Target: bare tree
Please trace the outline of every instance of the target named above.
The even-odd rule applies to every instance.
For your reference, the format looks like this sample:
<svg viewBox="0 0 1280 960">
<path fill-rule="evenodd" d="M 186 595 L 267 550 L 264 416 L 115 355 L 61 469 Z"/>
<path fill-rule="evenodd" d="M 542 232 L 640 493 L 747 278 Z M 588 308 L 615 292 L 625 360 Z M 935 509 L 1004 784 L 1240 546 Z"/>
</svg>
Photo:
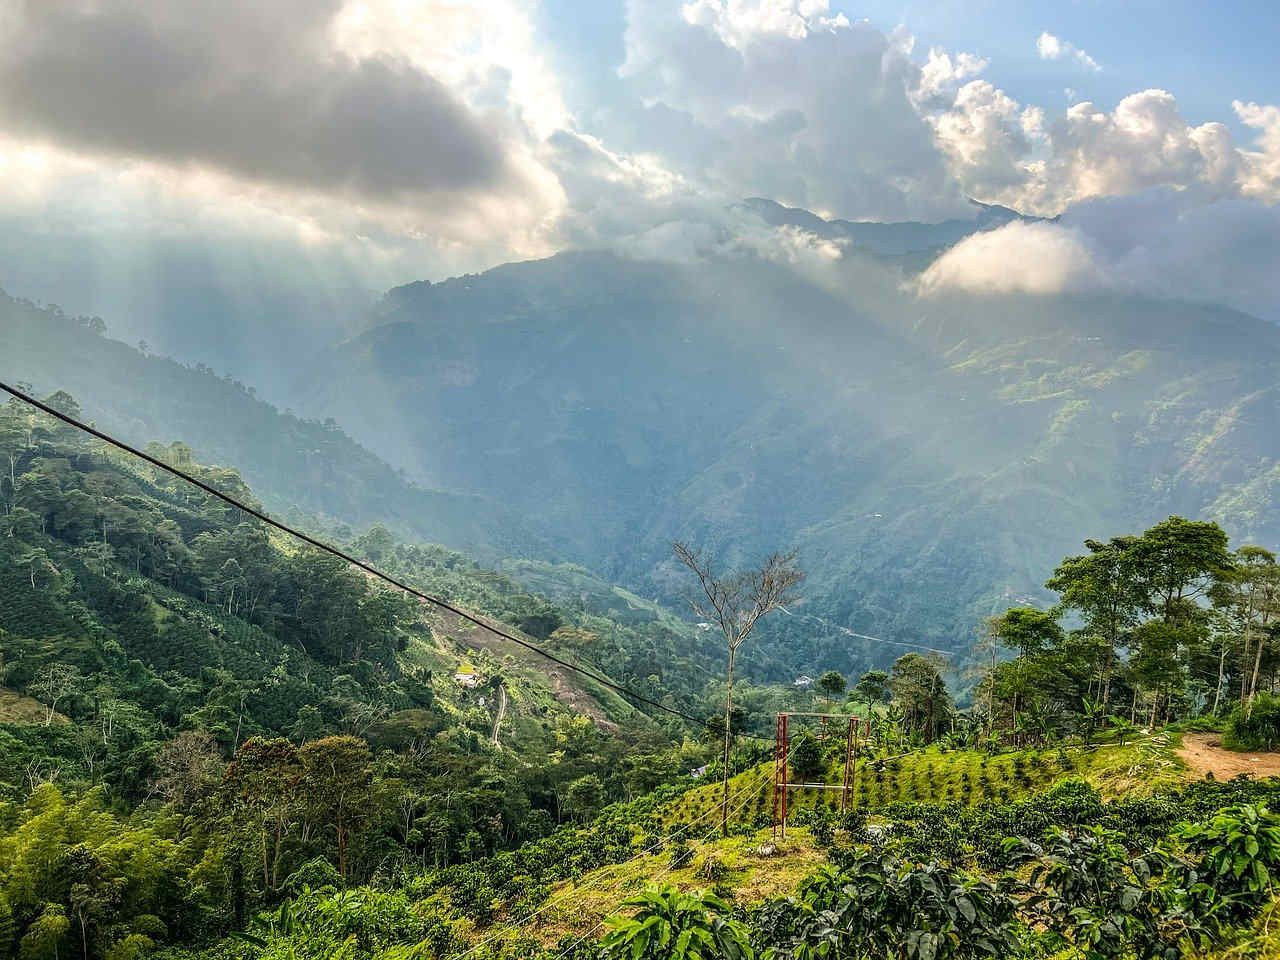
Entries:
<svg viewBox="0 0 1280 960">
<path fill-rule="evenodd" d="M 712 564 L 683 543 L 676 540 L 672 547 L 676 558 L 695 574 L 704 595 L 691 601 L 694 611 L 703 619 L 715 623 L 722 631 L 728 650 L 727 686 L 724 729 L 722 804 L 722 832 L 727 837 L 728 793 L 734 671 L 737 651 L 763 616 L 795 600 L 794 589 L 805 576 L 797 564 L 795 551 L 770 556 L 759 570 L 735 573 L 720 577 L 713 572 Z"/>
<path fill-rule="evenodd" d="M 56 714 L 58 704 L 64 699 L 78 692 L 80 684 L 80 672 L 75 666 L 61 663 L 52 663 L 43 668 L 32 683 L 28 687 L 27 692 L 46 705 L 45 726 L 49 725 Z"/>
<path fill-rule="evenodd" d="M 216 741 L 204 730 L 187 730 L 181 732 L 162 746 L 157 754 L 155 763 L 157 775 L 151 789 L 169 802 L 184 808 L 211 794 L 221 780 L 225 764 Z"/>
</svg>

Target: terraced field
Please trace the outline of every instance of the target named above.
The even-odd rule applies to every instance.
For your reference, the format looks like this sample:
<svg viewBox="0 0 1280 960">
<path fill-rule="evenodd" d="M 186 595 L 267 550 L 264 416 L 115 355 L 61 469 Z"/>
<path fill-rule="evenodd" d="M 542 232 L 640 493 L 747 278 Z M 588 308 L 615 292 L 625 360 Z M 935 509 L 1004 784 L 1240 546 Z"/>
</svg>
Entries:
<svg viewBox="0 0 1280 960">
<path fill-rule="evenodd" d="M 933 748 L 893 759 L 857 763 L 851 802 L 872 810 L 898 801 L 956 802 L 966 804 L 1014 801 L 1045 789 L 1066 776 L 1081 776 L 1095 783 L 1105 795 L 1151 791 L 1155 786 L 1184 778 L 1186 770 L 1173 752 L 1177 744 L 1166 735 L 1136 744 L 1031 750 L 993 755 L 972 751 L 942 751 Z M 729 781 L 732 793 L 758 781 L 758 789 L 736 818 L 737 823 L 758 825 L 768 824 L 771 815 L 773 765 L 769 762 L 737 775 Z M 700 818 L 719 802 L 720 785 L 708 784 L 685 793 L 664 814 L 668 823 L 687 822 Z M 791 790 L 788 809 L 793 817 L 820 804 L 838 811 L 841 791 Z M 833 763 L 823 780 L 835 784 L 841 783 L 842 770 Z"/>
</svg>

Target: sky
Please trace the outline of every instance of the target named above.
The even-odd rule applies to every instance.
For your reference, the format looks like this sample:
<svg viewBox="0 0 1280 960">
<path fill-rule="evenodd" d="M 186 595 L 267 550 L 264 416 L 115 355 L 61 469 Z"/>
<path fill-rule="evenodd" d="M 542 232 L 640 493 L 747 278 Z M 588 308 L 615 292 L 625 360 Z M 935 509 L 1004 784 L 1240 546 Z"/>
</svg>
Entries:
<svg viewBox="0 0 1280 960">
<path fill-rule="evenodd" d="M 207 327 L 285 315 L 323 339 L 348 329 L 361 304 L 387 287 L 585 247 L 644 249 L 656 238 L 740 229 L 724 213 L 738 199 L 758 195 L 841 219 L 934 221 L 973 215 L 970 198 L 1060 220 L 1030 233 L 1017 229 L 950 252 L 921 289 L 1137 289 L 1211 300 L 1280 320 L 1276 238 L 1280 232 L 1280 72 L 1273 68 L 1280 5 L 1264 2 L 1193 3 L 1188 0 L 937 0 L 930 2 L 811 0 L 178 0 L 0 0 L 0 288 L 106 318 L 114 330 L 157 335 L 191 311 Z"/>
</svg>

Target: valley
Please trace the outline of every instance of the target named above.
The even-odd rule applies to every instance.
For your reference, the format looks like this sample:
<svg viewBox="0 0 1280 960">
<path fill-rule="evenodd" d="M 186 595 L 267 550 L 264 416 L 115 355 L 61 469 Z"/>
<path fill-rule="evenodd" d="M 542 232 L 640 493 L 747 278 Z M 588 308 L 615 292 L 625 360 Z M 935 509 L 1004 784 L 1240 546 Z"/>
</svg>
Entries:
<svg viewBox="0 0 1280 960">
<path fill-rule="evenodd" d="M 866 670 L 854 685 L 832 670 L 810 688 L 739 681 L 727 769 L 720 754 L 724 693 L 717 636 L 577 567 L 524 560 L 489 570 L 444 547 L 403 542 L 378 523 L 362 532 L 313 516 L 311 529 L 424 595 L 413 597 L 76 428 L 79 401 L 62 391 L 44 401 L 63 421 L 14 398 L 0 409 L 7 464 L 0 557 L 0 709 L 0 951 L 25 958 L 79 944 L 85 958 L 365 958 L 664 957 L 705 935 L 710 956 L 797 956 L 825 938 L 843 951 L 878 942 L 888 950 L 932 936 L 945 957 L 1040 956 L 1088 944 L 1112 957 L 1159 950 L 1269 949 L 1270 870 L 1280 868 L 1279 762 L 1280 660 L 1267 627 L 1280 604 L 1280 566 L 1259 546 L 1234 550 L 1217 524 L 1171 517 L 1135 537 L 1117 537 L 1062 560 L 1047 583 L 1062 607 L 1014 606 L 988 621 L 968 663 L 990 662 L 955 703 L 943 674 L 959 671 L 936 652 L 897 652 L 890 671 Z M 772 713 L 799 706 L 857 718 L 862 746 L 847 792 L 791 788 L 785 830 L 778 831 Z M 790 780 L 839 783 L 845 746 L 799 716 L 787 749 Z M 202 464 L 184 443 L 148 447 L 157 459 L 259 510 L 253 491 L 232 468 Z M 1109 933 L 1096 932 L 1132 896 L 1146 904 Z M 521 577 L 554 586 L 550 596 L 526 592 Z M 443 597 L 466 617 L 422 598 Z"/>
</svg>

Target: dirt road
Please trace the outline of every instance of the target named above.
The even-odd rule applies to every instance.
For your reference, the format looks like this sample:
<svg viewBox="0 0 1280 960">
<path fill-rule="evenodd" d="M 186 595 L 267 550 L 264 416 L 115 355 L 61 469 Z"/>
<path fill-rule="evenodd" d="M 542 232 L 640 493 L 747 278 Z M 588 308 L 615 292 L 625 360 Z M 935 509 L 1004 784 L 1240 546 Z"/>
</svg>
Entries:
<svg viewBox="0 0 1280 960">
<path fill-rule="evenodd" d="M 492 742 L 494 746 L 500 748 L 499 735 L 502 722 L 504 718 L 507 707 L 507 697 L 505 686 L 501 685 L 498 688 L 500 696 L 500 705 L 494 723 L 492 735 Z"/>
<path fill-rule="evenodd" d="M 1256 752 L 1237 752 L 1224 749 L 1221 745 L 1221 735 L 1216 733 L 1185 733 L 1182 739 L 1183 746 L 1176 752 L 1196 777 L 1200 778 L 1211 772 L 1216 780 L 1227 780 L 1244 773 L 1259 777 L 1280 776 L 1280 753 Z"/>
</svg>

